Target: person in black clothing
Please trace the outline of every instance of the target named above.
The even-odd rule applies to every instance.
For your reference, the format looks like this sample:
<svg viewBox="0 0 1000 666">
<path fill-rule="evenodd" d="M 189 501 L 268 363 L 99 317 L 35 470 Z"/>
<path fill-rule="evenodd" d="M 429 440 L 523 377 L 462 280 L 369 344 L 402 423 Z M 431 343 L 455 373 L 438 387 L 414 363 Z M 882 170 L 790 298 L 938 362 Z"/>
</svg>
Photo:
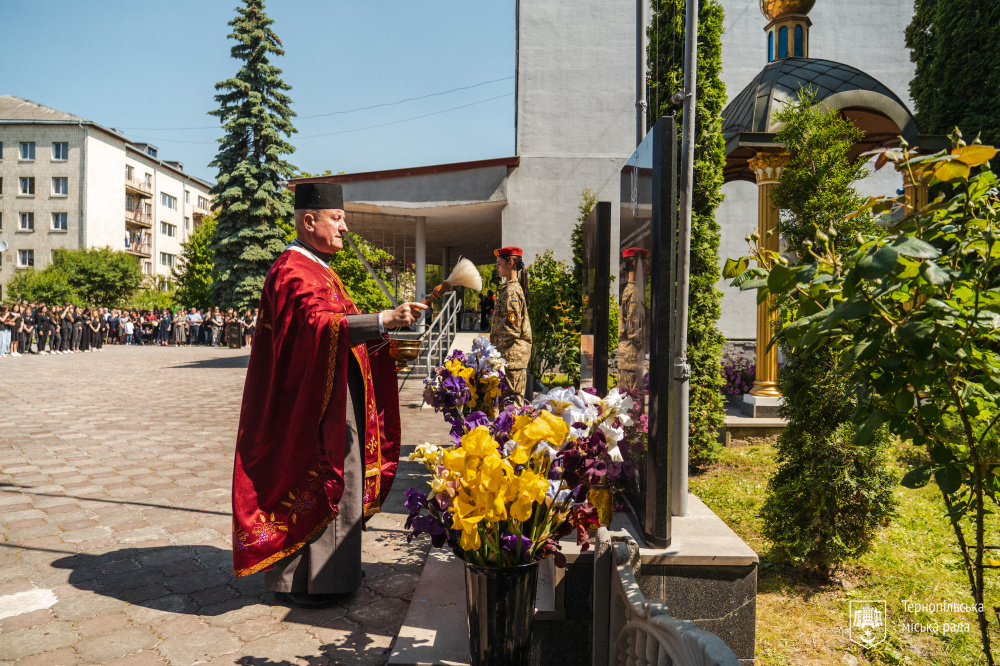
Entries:
<svg viewBox="0 0 1000 666">
<path fill-rule="evenodd" d="M 73 314 L 73 306 L 68 301 L 65 305 L 61 314 L 60 321 L 61 334 L 60 353 L 69 353 L 72 348 L 73 326 L 74 319 Z"/>
<path fill-rule="evenodd" d="M 80 307 L 75 307 L 72 320 L 73 321 L 71 351 L 79 353 L 82 340 L 83 330 L 83 315 Z"/>
<path fill-rule="evenodd" d="M 489 330 L 491 326 L 492 316 L 495 304 L 492 289 L 480 298 L 480 330 Z"/>
<path fill-rule="evenodd" d="M 103 345 L 108 336 L 110 327 L 108 309 L 102 307 L 99 311 L 99 330 L 97 344 L 97 350 L 103 350 Z"/>
<path fill-rule="evenodd" d="M 50 309 L 49 314 L 51 325 L 50 354 L 60 353 L 62 339 L 61 310 L 58 305 L 53 305 Z"/>
<path fill-rule="evenodd" d="M 35 324 L 38 337 L 37 353 L 41 354 L 49 354 L 45 349 L 51 333 L 51 319 L 46 306 L 42 303 L 36 312 L 35 319 Z"/>
<path fill-rule="evenodd" d="M 34 353 L 31 348 L 36 328 L 35 317 L 37 311 L 34 307 L 30 307 L 23 315 L 23 323 L 21 345 L 21 354 L 30 354 Z"/>
</svg>

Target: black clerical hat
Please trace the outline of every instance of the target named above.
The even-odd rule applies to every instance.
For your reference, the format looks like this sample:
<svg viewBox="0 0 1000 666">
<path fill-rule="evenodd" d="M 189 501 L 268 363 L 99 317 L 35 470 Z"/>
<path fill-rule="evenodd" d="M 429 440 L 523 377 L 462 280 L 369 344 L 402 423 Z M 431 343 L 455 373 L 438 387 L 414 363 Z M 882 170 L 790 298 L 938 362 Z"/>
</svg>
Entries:
<svg viewBox="0 0 1000 666">
<path fill-rule="evenodd" d="M 342 184 L 317 182 L 319 183 L 300 183 L 295 186 L 295 209 L 339 209 L 344 210 L 344 204 Z"/>
</svg>

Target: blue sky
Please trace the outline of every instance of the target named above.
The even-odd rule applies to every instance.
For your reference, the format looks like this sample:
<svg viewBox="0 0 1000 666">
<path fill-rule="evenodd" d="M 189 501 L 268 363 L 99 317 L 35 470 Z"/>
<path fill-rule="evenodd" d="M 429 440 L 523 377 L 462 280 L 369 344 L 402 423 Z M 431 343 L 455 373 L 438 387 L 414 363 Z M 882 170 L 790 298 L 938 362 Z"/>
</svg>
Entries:
<svg viewBox="0 0 1000 666">
<path fill-rule="evenodd" d="M 287 55 L 272 60 L 290 85 L 297 132 L 290 139 L 297 149 L 289 161 L 307 172 L 354 172 L 509 156 L 514 150 L 515 1 L 495 2 L 388 0 L 269 0 L 265 6 Z M 122 130 L 132 140 L 154 143 L 162 159 L 180 160 L 191 174 L 214 181 L 217 172 L 207 164 L 214 158 L 221 130 L 216 118 L 206 113 L 216 107 L 214 84 L 235 74 L 238 64 L 230 58 L 229 22 L 235 14 L 237 0 L 177 0 L 155 3 L 132 1 L 0 0 L 0 95 L 12 94 Z"/>
</svg>

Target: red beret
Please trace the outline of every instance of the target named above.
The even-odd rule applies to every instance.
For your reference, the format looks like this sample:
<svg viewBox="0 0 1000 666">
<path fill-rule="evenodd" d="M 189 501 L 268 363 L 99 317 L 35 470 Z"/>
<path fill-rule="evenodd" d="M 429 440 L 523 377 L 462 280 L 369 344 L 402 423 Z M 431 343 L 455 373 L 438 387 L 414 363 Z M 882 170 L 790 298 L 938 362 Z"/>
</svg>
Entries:
<svg viewBox="0 0 1000 666">
<path fill-rule="evenodd" d="M 521 248 L 513 246 L 508 246 L 494 250 L 494 255 L 498 257 L 506 255 L 512 255 L 519 256 L 523 257 L 523 252 Z"/>
<path fill-rule="evenodd" d="M 646 257 L 649 255 L 649 251 L 642 248 L 636 247 L 632 247 L 625 249 L 622 253 L 622 258 L 629 258 L 635 256 L 639 256 Z"/>
</svg>

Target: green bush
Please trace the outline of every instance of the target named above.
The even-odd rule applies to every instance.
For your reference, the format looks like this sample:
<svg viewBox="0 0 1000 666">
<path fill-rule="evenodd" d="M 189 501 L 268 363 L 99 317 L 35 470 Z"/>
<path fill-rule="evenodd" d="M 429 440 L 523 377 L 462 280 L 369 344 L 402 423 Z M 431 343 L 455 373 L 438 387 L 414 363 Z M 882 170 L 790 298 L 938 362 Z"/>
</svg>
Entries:
<svg viewBox="0 0 1000 666">
<path fill-rule="evenodd" d="M 42 270 L 28 269 L 16 271 L 13 276 L 7 283 L 6 287 L 7 301 L 25 301 L 44 302 L 50 305 L 55 304 L 61 305 L 67 302 L 81 305 L 81 299 L 70 284 L 68 275 L 62 270 L 51 265 Z"/>
<path fill-rule="evenodd" d="M 891 437 L 883 427 L 870 445 L 858 446 L 853 441 L 855 431 L 852 420 L 857 408 L 856 401 L 851 399 L 846 376 L 839 365 L 839 354 L 827 347 L 809 354 L 792 354 L 778 373 L 779 384 L 786 399 L 781 415 L 789 422 L 776 444 L 779 471 L 769 480 L 766 500 L 760 512 L 764 534 L 773 542 L 772 559 L 798 564 L 826 576 L 841 563 L 868 552 L 880 527 L 887 525 L 895 509 L 893 494 L 898 481 L 891 469 Z"/>
<path fill-rule="evenodd" d="M 537 257 L 528 268 L 530 292 L 529 316 L 532 332 L 532 352 L 528 370 L 536 377 L 551 374 L 557 369 L 568 376 L 573 384 L 579 384 L 580 364 L 581 309 L 572 305 L 578 300 L 581 286 L 574 276 L 572 267 L 565 262 L 556 260 L 549 249 Z"/>
<path fill-rule="evenodd" d="M 897 481 L 887 465 L 891 439 L 884 428 L 879 430 L 870 445 L 858 446 L 853 443 L 856 398 L 847 385 L 839 364 L 844 348 L 833 345 L 821 349 L 805 351 L 783 347 L 786 360 L 777 377 L 785 401 L 780 414 L 789 421 L 776 446 L 780 470 L 769 482 L 767 498 L 761 512 L 765 535 L 773 542 L 775 556 L 826 576 L 841 563 L 868 551 L 879 527 L 888 523 L 895 509 L 892 490 Z M 801 91 L 797 102 L 782 109 L 776 118 L 784 125 L 777 139 L 791 155 L 772 193 L 773 203 L 784 210 L 778 231 L 789 241 L 789 248 L 808 264 L 811 260 L 806 243 L 819 231 L 836 228 L 838 241 L 847 246 L 855 244 L 857 233 L 878 230 L 871 215 L 848 217 L 864 200 L 853 188 L 853 183 L 868 174 L 862 163 L 848 159 L 850 149 L 863 135 L 851 122 L 828 110 L 815 108 L 813 92 Z M 785 320 L 798 314 L 785 310 L 782 314 Z"/>
</svg>

